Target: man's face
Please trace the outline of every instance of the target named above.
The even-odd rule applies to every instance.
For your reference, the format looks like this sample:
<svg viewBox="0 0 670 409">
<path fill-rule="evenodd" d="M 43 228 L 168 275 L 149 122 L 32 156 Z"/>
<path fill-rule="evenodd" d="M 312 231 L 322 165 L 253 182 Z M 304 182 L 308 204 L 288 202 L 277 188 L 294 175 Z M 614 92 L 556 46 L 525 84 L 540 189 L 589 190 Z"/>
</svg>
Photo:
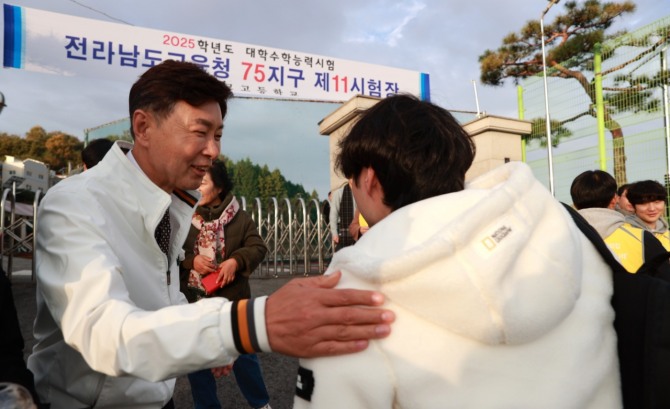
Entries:
<svg viewBox="0 0 670 409">
<path fill-rule="evenodd" d="M 223 126 L 222 116 L 220 106 L 214 101 L 206 103 L 198 107 L 194 107 L 183 101 L 178 101 L 170 115 L 160 121 L 152 114 L 146 132 L 146 137 L 148 153 L 148 169 L 143 169 L 154 183 L 167 192 L 172 192 L 175 188 L 189 190 L 197 189 L 212 162 L 220 154 L 220 142 Z"/>
<path fill-rule="evenodd" d="M 654 201 L 642 204 L 638 204 L 634 206 L 635 213 L 643 222 L 651 227 L 655 227 L 657 220 L 664 214 L 665 210 L 665 202 L 662 200 Z"/>
<path fill-rule="evenodd" d="M 627 190 L 622 193 L 622 194 L 619 198 L 619 207 L 624 210 L 630 213 L 635 213 L 635 210 L 633 206 L 629 201 L 627 198 Z"/>
</svg>

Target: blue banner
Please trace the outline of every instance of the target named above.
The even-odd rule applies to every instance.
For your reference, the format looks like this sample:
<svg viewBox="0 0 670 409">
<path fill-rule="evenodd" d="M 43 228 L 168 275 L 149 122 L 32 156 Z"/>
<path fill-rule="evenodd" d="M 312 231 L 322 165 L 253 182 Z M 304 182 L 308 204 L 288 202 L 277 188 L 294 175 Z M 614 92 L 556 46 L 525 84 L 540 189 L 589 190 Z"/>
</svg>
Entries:
<svg viewBox="0 0 670 409">
<path fill-rule="evenodd" d="M 21 7 L 4 4 L 4 28 L 5 26 L 4 37 L 3 66 L 13 68 L 22 68 L 22 64 L 23 26 L 22 11 Z"/>
</svg>

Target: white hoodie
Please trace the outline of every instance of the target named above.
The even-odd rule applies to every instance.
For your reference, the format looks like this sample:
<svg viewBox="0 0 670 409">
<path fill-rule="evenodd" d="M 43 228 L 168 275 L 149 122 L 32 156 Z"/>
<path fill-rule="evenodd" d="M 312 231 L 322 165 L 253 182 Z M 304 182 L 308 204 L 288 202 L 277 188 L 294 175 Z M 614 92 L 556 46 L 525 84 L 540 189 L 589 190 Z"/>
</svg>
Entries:
<svg viewBox="0 0 670 409">
<path fill-rule="evenodd" d="M 371 408 L 621 408 L 616 343 L 610 299 L 612 292 L 611 273 L 594 248 L 571 221 L 570 216 L 522 163 L 510 163 L 471 181 L 464 191 L 432 198 L 398 209 L 367 232 L 357 244 L 335 254 L 328 272 L 340 270 L 345 274 L 339 286 L 379 290 L 387 296 L 387 306 L 398 315 L 389 338 L 372 342 L 368 349 L 358 354 L 301 361 L 295 408 Z"/>
</svg>

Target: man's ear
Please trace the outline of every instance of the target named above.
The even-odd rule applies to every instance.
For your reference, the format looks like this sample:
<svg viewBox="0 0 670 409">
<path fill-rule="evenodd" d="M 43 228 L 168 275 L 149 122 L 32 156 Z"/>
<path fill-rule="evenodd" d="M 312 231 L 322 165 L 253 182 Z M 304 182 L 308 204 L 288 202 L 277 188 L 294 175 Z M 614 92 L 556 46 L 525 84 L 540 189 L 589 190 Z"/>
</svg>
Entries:
<svg viewBox="0 0 670 409">
<path fill-rule="evenodd" d="M 150 127 L 152 122 L 153 122 L 153 118 L 150 113 L 140 109 L 138 109 L 133 112 L 133 116 L 132 121 L 133 132 L 135 136 L 135 144 L 145 145 L 147 142 L 147 131 Z"/>
</svg>

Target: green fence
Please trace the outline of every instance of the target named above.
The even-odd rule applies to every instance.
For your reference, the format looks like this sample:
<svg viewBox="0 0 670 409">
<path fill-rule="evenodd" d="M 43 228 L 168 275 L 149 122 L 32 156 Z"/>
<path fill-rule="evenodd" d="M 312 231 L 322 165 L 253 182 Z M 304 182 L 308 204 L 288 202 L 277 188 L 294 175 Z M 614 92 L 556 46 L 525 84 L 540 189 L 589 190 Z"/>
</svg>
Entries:
<svg viewBox="0 0 670 409">
<path fill-rule="evenodd" d="M 585 170 L 602 169 L 614 175 L 619 184 L 646 179 L 651 179 L 664 183 L 669 171 L 669 130 L 667 124 L 670 120 L 668 113 L 668 47 L 670 43 L 670 15 L 642 28 L 605 43 L 594 54 L 593 60 L 586 63 L 587 69 L 579 74 L 566 75 L 565 71 L 551 68 L 547 72 L 547 83 L 553 145 L 552 156 L 555 194 L 558 199 L 570 203 L 569 187 L 574 177 Z M 533 132 L 526 142 L 526 161 L 532 168 L 535 174 L 545 185 L 549 187 L 549 162 L 547 158 L 544 84 L 541 74 L 522 82 L 520 96 L 520 116 L 533 122 Z M 561 66 L 572 66 L 569 61 Z"/>
</svg>

